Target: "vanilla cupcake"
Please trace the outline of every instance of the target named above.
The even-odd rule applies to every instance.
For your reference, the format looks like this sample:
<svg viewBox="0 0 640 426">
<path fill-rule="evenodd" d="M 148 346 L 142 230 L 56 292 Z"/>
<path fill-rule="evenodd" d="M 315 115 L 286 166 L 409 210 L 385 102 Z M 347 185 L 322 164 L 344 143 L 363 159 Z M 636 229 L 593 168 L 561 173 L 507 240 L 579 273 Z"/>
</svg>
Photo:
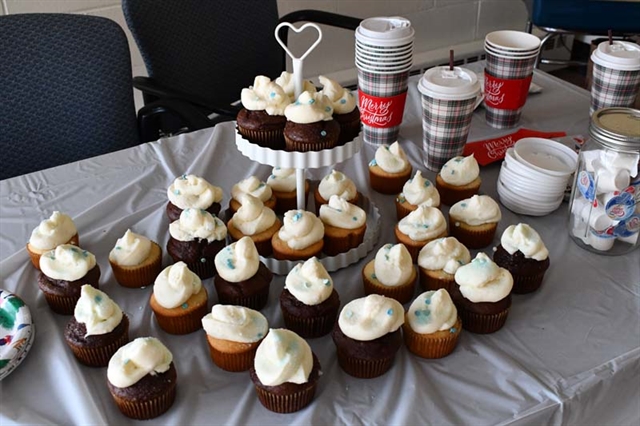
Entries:
<svg viewBox="0 0 640 426">
<path fill-rule="evenodd" d="M 321 220 L 312 213 L 304 210 L 291 210 L 285 213 L 283 221 L 283 225 L 280 229 L 272 238 L 272 242 L 273 254 L 276 259 L 283 260 L 305 260 L 315 256 L 319 256 L 322 251 L 324 244 L 324 226 Z"/>
<path fill-rule="evenodd" d="M 117 240 L 115 245 L 109 254 L 109 261 L 116 280 L 122 286 L 133 288 L 138 288 L 147 286 L 152 284 L 162 268 L 162 252 L 160 246 L 156 243 L 141 235 L 132 232 L 128 229 L 123 236 Z"/>
<path fill-rule="evenodd" d="M 297 184 L 296 169 L 292 168 L 274 167 L 271 174 L 268 178 L 266 183 L 271 187 L 273 194 L 276 199 L 276 212 L 283 215 L 286 211 L 298 208 L 297 201 Z M 304 204 L 302 207 L 303 209 L 306 205 L 310 189 L 309 181 L 305 178 L 304 183 Z"/>
<path fill-rule="evenodd" d="M 65 214 L 56 211 L 47 219 L 43 220 L 33 231 L 26 247 L 32 263 L 36 269 L 40 269 L 39 262 L 41 255 L 46 252 L 50 251 L 63 244 L 79 245 L 79 241 L 78 232 L 72 218 Z"/>
<path fill-rule="evenodd" d="M 242 195 L 247 194 L 251 195 L 261 200 L 265 206 L 273 210 L 276 208 L 276 199 L 270 186 L 253 175 L 248 178 L 242 180 L 232 186 L 231 193 L 231 198 L 229 206 L 232 214 L 236 212 L 241 205 Z"/>
<path fill-rule="evenodd" d="M 357 190 L 354 182 L 343 173 L 334 169 L 320 180 L 314 192 L 314 197 L 316 213 L 318 215 L 322 204 L 327 204 L 332 195 L 336 195 L 353 204 L 358 204 L 360 199 L 360 195 Z"/>
<path fill-rule="evenodd" d="M 397 220 L 400 220 L 416 209 L 420 206 L 435 207 L 440 207 L 440 197 L 438 192 L 434 185 L 427 179 L 423 177 L 421 171 L 418 170 L 413 177 L 404 184 L 402 191 L 396 198 L 396 206 Z"/>
<path fill-rule="evenodd" d="M 325 94 L 333 106 L 333 117 L 340 125 L 340 136 L 337 144 L 343 144 L 353 140 L 360 132 L 361 123 L 359 111 L 357 107 L 357 101 L 351 90 L 342 87 L 339 83 L 324 76 L 319 76 L 320 83 L 323 87 L 320 93 Z"/>
<path fill-rule="evenodd" d="M 185 262 L 178 262 L 164 269 L 155 280 L 150 300 L 150 306 L 154 313 L 159 326 L 165 331 L 171 334 L 188 334 L 199 329 L 201 325 L 201 319 L 207 312 L 208 294 L 199 277 L 186 266 Z"/>
<path fill-rule="evenodd" d="M 420 294 L 412 303 L 405 315 L 405 321 L 403 325 L 403 335 L 406 346 L 412 353 L 423 358 L 432 359 L 442 358 L 450 354 L 455 348 L 462 329 L 462 323 L 455 306 L 448 292 L 444 288 L 436 291 L 430 291 Z"/>
<path fill-rule="evenodd" d="M 417 278 L 417 274 L 415 269 L 409 252 L 403 244 L 386 244 L 378 250 L 374 259 L 367 263 L 362 270 L 362 277 L 365 294 L 380 294 L 394 299 L 403 304 L 409 302 L 413 297 Z"/>
<path fill-rule="evenodd" d="M 268 332 L 268 323 L 266 318 L 259 312 L 245 307 L 228 305 L 216 304 L 209 313 L 202 318 L 202 325 L 206 335 L 211 358 L 216 365 L 224 370 L 233 372 L 248 371 L 252 366 L 257 348 Z"/>
<path fill-rule="evenodd" d="M 333 108 L 328 98 L 324 94 L 305 91 L 298 96 L 296 101 L 286 107 L 285 114 L 287 121 L 284 131 L 286 151 L 319 151 L 332 148 L 337 144 L 340 132 L 340 126 L 337 121 L 333 119 Z"/>
<path fill-rule="evenodd" d="M 281 226 L 281 222 L 276 216 L 275 212 L 271 209 L 265 206 L 261 200 L 248 194 L 241 195 L 242 204 L 238 210 L 232 217 L 227 224 L 228 233 L 231 237 L 232 241 L 237 241 L 246 235 L 253 240 L 260 255 L 265 256 L 270 256 L 272 252 L 271 241 L 272 236 L 278 231 Z"/>
<path fill-rule="evenodd" d="M 481 183 L 481 179 L 479 175 L 479 166 L 473 154 L 466 157 L 460 156 L 454 157 L 444 164 L 436 178 L 436 186 L 440 194 L 443 204 L 451 206 L 460 200 L 467 199 L 478 193 Z"/>
<path fill-rule="evenodd" d="M 406 246 L 414 262 L 417 262 L 419 252 L 427 243 L 435 239 L 447 236 L 447 225 L 445 217 L 440 210 L 434 207 L 420 206 L 417 209 L 399 221 L 395 227 L 395 234 L 397 242 L 402 243 Z"/>
<path fill-rule="evenodd" d="M 492 333 L 502 328 L 506 321 L 511 304 L 511 292 L 513 285 L 513 279 L 510 272 L 494 263 L 486 254 L 480 252 L 470 263 L 462 266 L 456 271 L 455 276 L 456 285 L 452 286 L 451 295 L 460 315 L 464 328 L 472 332 L 484 334 Z"/>
<path fill-rule="evenodd" d="M 336 195 L 332 195 L 328 204 L 321 205 L 319 217 L 324 226 L 324 253 L 331 256 L 346 252 L 353 248 L 357 247 L 363 242 L 366 230 L 366 214 L 362 208 L 350 203 Z"/>
<path fill-rule="evenodd" d="M 369 164 L 369 176 L 371 188 L 378 192 L 385 194 L 398 194 L 402 189 L 406 181 L 410 178 L 412 171 L 412 167 L 404 151 L 397 141 L 390 145 L 383 145 L 378 148 L 375 153 L 374 158 Z"/>
<path fill-rule="evenodd" d="M 449 212 L 450 234 L 458 239 L 462 244 L 471 249 L 479 249 L 489 246 L 492 242 L 496 232 L 498 223 L 501 219 L 501 211 L 497 202 L 487 195 L 475 195 L 470 198 L 462 200 L 456 203 L 450 208 Z"/>
<path fill-rule="evenodd" d="M 295 91 L 295 81 L 293 73 L 285 71 L 283 71 L 280 76 L 275 79 L 275 83 L 279 85 L 284 91 L 289 98 L 291 103 L 295 102 L 296 98 Z M 303 80 L 303 84 L 302 91 L 306 91 L 312 93 L 318 92 L 315 86 L 310 80 Z"/>
<path fill-rule="evenodd" d="M 174 180 L 167 190 L 167 194 L 169 201 L 166 208 L 166 212 L 170 222 L 178 220 L 183 210 L 188 208 L 205 210 L 215 216 L 219 214 L 223 195 L 222 189 L 211 184 L 201 177 L 184 174 Z"/>
<path fill-rule="evenodd" d="M 445 289 L 450 293 L 452 285 L 455 285 L 455 273 L 459 267 L 470 262 L 471 258 L 469 250 L 454 237 L 446 237 L 431 241 L 420 250 L 418 257 L 418 267 L 421 287 L 425 290 L 432 290 Z"/>
</svg>

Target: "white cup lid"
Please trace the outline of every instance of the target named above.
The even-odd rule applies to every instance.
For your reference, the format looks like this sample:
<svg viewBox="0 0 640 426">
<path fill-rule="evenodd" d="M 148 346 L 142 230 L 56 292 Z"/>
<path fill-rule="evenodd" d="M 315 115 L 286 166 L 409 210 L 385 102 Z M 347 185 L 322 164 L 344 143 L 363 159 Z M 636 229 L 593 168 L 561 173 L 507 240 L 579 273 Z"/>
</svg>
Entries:
<svg viewBox="0 0 640 426">
<path fill-rule="evenodd" d="M 640 70 L 640 46 L 631 42 L 619 41 L 615 41 L 610 45 L 608 40 L 599 44 L 597 48 L 593 52 L 591 56 L 592 61 L 597 64 L 606 67 L 618 70 Z"/>
<path fill-rule="evenodd" d="M 456 67 L 451 71 L 448 66 L 441 66 L 432 68 L 427 70 L 419 81 L 418 86 L 420 93 L 437 99 L 452 100 L 461 100 L 476 97 L 480 91 L 480 84 L 476 74 L 464 68 Z"/>
<path fill-rule="evenodd" d="M 360 24 L 355 33 L 356 39 L 366 44 L 377 46 L 398 46 L 406 44 L 413 41 L 415 32 L 411 25 L 411 23 L 408 19 L 401 17 L 374 17 L 372 18 L 364 19 Z"/>
</svg>

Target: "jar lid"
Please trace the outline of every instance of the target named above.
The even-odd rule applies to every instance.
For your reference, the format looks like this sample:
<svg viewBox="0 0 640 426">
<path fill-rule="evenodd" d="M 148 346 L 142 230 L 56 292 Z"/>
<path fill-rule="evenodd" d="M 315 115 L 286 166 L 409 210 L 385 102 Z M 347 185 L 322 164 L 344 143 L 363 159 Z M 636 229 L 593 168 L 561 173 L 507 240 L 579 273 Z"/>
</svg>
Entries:
<svg viewBox="0 0 640 426">
<path fill-rule="evenodd" d="M 603 145 L 613 149 L 637 151 L 640 150 L 640 110 L 629 108 L 612 107 L 599 109 L 593 113 L 590 125 L 590 135 L 597 140 Z"/>
</svg>

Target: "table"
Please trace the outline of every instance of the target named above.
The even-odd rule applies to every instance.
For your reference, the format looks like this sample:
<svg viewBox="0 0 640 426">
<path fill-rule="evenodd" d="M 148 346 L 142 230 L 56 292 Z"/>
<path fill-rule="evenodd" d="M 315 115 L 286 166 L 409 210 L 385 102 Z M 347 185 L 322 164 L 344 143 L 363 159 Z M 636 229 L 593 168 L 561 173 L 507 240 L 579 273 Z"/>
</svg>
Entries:
<svg viewBox="0 0 640 426">
<path fill-rule="evenodd" d="M 31 308 L 36 327 L 36 342 L 23 363 L 0 383 L 0 424 L 135 424 L 119 413 L 106 387 L 106 369 L 80 366 L 65 345 L 62 332 L 69 318 L 51 313 L 38 288 L 36 273 L 24 248 L 32 229 L 55 209 L 65 212 L 75 220 L 83 247 L 95 254 L 102 271 L 101 286 L 121 307 L 131 320 L 130 337 L 157 336 L 172 350 L 179 376 L 177 401 L 169 412 L 147 424 L 420 424 L 519 425 L 552 424 L 638 424 L 640 417 L 640 251 L 619 257 L 604 257 L 583 250 L 568 238 L 566 203 L 547 217 L 518 216 L 504 208 L 498 235 L 510 224 L 526 221 L 538 231 L 549 248 L 551 263 L 541 290 L 529 295 L 515 295 L 506 327 L 492 335 L 477 335 L 463 331 L 456 351 L 441 360 L 420 360 L 402 347 L 391 370 L 380 378 L 365 380 L 349 377 L 339 368 L 330 336 L 308 341 L 321 362 L 323 373 L 314 403 L 298 413 L 286 415 L 271 413 L 259 404 L 248 373 L 226 373 L 211 363 L 202 330 L 185 336 L 170 336 L 158 328 L 147 301 L 152 289 L 127 289 L 116 284 L 108 263 L 108 252 L 128 227 L 151 238 L 164 247 L 168 238 L 168 220 L 165 215 L 166 189 L 175 177 L 187 172 L 199 175 L 225 190 L 224 207 L 228 202 L 231 185 L 252 174 L 265 179 L 272 169 L 243 157 L 234 146 L 234 123 L 224 123 L 214 128 L 149 143 L 118 152 L 0 182 L 0 287 L 19 294 Z M 534 80 L 544 91 L 530 97 L 524 110 L 521 127 L 586 135 L 588 124 L 589 93 L 536 70 Z M 363 295 L 359 272 L 383 243 L 394 242 L 391 224 L 396 223 L 393 197 L 376 193 L 368 188 L 367 167 L 375 148 L 366 145 L 351 159 L 335 166 L 356 181 L 357 187 L 379 207 L 383 224 L 376 248 L 362 261 L 331 274 L 343 304 Z M 421 134 L 419 97 L 414 76 L 411 81 L 400 141 L 414 166 L 434 182 L 434 174 L 423 169 L 420 154 Z M 263 312 L 273 328 L 284 326 L 277 300 L 285 277 L 274 277 L 269 302 Z M 512 132 L 487 127 L 483 109 L 475 112 L 469 142 Z M 494 164 L 482 169 L 482 192 L 498 199 L 495 185 L 500 165 Z M 331 170 L 327 168 L 307 171 L 310 178 L 319 179 Z M 211 279 L 203 281 L 214 303 L 216 296 Z M 164 266 L 172 262 L 164 252 Z"/>
</svg>

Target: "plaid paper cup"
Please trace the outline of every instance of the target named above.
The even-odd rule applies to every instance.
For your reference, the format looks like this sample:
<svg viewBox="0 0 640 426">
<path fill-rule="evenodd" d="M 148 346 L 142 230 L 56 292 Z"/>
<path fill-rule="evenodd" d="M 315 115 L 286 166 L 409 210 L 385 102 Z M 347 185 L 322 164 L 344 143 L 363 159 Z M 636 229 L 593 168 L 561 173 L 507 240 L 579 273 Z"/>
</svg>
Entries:
<svg viewBox="0 0 640 426">
<path fill-rule="evenodd" d="M 617 70 L 594 63 L 593 66 L 592 76 L 591 99 L 590 114 L 601 108 L 612 107 L 633 107 L 634 101 L 640 90 L 640 70 Z"/>
</svg>

